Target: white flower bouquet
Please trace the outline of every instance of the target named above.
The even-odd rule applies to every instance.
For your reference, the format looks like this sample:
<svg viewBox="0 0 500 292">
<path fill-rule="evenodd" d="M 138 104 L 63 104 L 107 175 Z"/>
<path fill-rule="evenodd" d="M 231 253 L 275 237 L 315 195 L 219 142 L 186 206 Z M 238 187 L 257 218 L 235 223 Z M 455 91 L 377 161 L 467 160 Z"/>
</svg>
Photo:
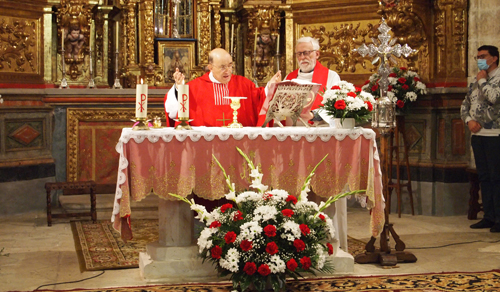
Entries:
<svg viewBox="0 0 500 292">
<path fill-rule="evenodd" d="M 334 252 L 332 244 L 335 232 L 332 220 L 323 211 L 339 198 L 365 191 L 355 191 L 334 196 L 319 205 L 307 199 L 311 177 L 318 166 L 326 157 L 317 165 L 306 179 L 299 196 L 290 195 L 286 191 L 277 189 L 271 190 L 261 182 L 262 175 L 245 154 L 238 148 L 237 149 L 248 163 L 253 179 L 251 187 L 256 191 L 246 191 L 236 194 L 234 187 L 226 173 L 215 157 L 214 159 L 222 169 L 230 191 L 225 197 L 233 203 L 227 203 L 209 213 L 203 206 L 174 194 L 170 194 L 190 204 L 192 210 L 197 212 L 197 218 L 206 225 L 197 240 L 201 257 L 214 263 L 220 276 L 230 275 L 234 288 L 244 291 L 251 287 L 258 291 L 264 291 L 270 284 L 275 292 L 284 289 L 286 276 L 295 278 L 300 277 L 302 272 L 315 274 L 315 271 L 328 272 L 334 269 L 326 258 Z"/>
</svg>

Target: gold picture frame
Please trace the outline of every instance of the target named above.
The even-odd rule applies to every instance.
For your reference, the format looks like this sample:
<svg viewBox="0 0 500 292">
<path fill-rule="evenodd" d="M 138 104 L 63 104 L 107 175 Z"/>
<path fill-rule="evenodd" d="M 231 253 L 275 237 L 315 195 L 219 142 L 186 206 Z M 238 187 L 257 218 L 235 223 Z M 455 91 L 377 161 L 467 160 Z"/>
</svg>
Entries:
<svg viewBox="0 0 500 292">
<path fill-rule="evenodd" d="M 191 72 L 195 66 L 195 41 L 172 41 L 158 41 L 158 48 L 159 66 L 163 69 L 164 75 L 163 83 L 168 84 L 174 84 L 173 74 L 177 68 L 184 73 L 186 82 L 189 81 Z"/>
</svg>

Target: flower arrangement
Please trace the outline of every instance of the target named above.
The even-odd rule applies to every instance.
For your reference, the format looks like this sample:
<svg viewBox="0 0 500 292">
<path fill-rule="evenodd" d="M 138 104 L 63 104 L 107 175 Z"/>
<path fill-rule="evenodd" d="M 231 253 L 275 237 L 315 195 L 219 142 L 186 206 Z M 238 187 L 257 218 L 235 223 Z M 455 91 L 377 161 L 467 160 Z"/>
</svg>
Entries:
<svg viewBox="0 0 500 292">
<path fill-rule="evenodd" d="M 396 103 L 396 109 L 400 112 L 406 112 L 413 102 L 415 102 L 417 98 L 427 93 L 425 84 L 421 81 L 419 76 L 416 72 L 409 70 L 405 67 L 392 67 L 388 79 L 389 83 L 387 95 L 390 100 Z M 372 94 L 376 98 L 380 97 L 380 91 L 379 82 L 380 78 L 379 74 L 375 73 L 365 82 L 362 88 L 365 92 Z"/>
<path fill-rule="evenodd" d="M 323 103 L 322 108 L 326 110 L 327 114 L 334 118 L 340 118 L 342 121 L 346 118 L 354 118 L 358 122 L 366 122 L 371 116 L 371 112 L 373 109 L 373 104 L 375 100 L 371 94 L 363 91 L 358 87 L 356 87 L 351 83 L 344 81 L 340 81 L 339 84 L 332 87 L 323 93 Z"/>
<path fill-rule="evenodd" d="M 245 159 L 251 171 L 250 175 L 253 179 L 250 186 L 256 191 L 246 191 L 236 194 L 234 185 L 216 158 L 213 157 L 222 170 L 230 192 L 224 197 L 232 202 L 223 205 L 208 213 L 203 205 L 196 204 L 193 199 L 189 200 L 174 194 L 169 194 L 191 205 L 191 209 L 197 212 L 196 218 L 205 224 L 197 242 L 201 257 L 214 263 L 220 276 L 231 276 L 234 289 L 246 290 L 251 287 L 258 291 L 266 291 L 266 286 L 271 285 L 274 291 L 282 291 L 285 287 L 285 280 L 288 275 L 296 279 L 304 272 L 315 274 L 315 271 L 328 272 L 334 270 L 327 258 L 335 252 L 332 243 L 335 232 L 332 220 L 323 211 L 331 204 L 340 198 L 365 191 L 355 191 L 334 196 L 319 205 L 306 199 L 311 178 L 318 166 L 326 157 L 317 165 L 306 179 L 298 197 L 289 194 L 283 190 L 268 190 L 268 187 L 262 184 L 262 174 L 241 150 L 236 148 Z"/>
</svg>

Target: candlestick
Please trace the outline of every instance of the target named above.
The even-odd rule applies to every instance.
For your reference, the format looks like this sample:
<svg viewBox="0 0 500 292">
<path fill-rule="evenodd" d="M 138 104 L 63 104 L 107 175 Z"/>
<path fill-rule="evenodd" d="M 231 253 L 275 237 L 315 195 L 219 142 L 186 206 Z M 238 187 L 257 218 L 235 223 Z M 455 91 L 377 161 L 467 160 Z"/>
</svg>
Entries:
<svg viewBox="0 0 500 292">
<path fill-rule="evenodd" d="M 93 71 L 92 66 L 93 68 L 92 55 L 92 50 L 90 47 L 89 52 L 89 82 L 87 86 L 87 88 L 95 88 L 95 82 L 93 76 Z"/>
<path fill-rule="evenodd" d="M 276 45 L 276 54 L 279 55 L 280 45 L 280 35 L 278 32 L 277 36 Z"/>
<path fill-rule="evenodd" d="M 188 119 L 189 117 L 189 85 L 181 84 L 183 85 L 177 85 L 178 93 L 178 106 L 179 104 L 178 113 L 178 118 L 180 119 L 185 118 L 183 119 Z"/>
<path fill-rule="evenodd" d="M 257 37 L 258 29 L 256 26 L 255 32 L 255 36 L 254 49 L 254 53 L 256 53 L 257 41 Z"/>
<path fill-rule="evenodd" d="M 137 84 L 136 87 L 136 118 L 147 118 L 147 104 L 148 86 L 147 84 L 143 84 L 143 80 L 141 77 L 141 84 Z"/>
<path fill-rule="evenodd" d="M 231 42 L 230 51 L 231 49 L 230 53 L 232 57 L 233 54 L 233 50 L 234 46 L 233 48 L 234 38 L 234 22 L 231 26 Z"/>
<path fill-rule="evenodd" d="M 116 47 L 116 51 L 118 51 L 119 39 L 119 23 L 120 22 L 116 21 L 116 41 L 115 43 Z"/>
</svg>

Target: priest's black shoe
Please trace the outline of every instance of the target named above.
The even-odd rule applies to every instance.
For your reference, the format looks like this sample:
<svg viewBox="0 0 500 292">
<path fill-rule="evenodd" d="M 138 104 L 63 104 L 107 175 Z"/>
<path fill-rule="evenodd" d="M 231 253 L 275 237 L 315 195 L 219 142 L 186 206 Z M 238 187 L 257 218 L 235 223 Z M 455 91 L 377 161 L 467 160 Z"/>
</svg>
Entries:
<svg viewBox="0 0 500 292">
<path fill-rule="evenodd" d="M 493 225 L 494 226 L 490 228 L 490 232 L 497 233 L 499 233 L 500 231 L 500 223 L 497 223 Z"/>
<path fill-rule="evenodd" d="M 494 222 L 489 221 L 484 219 L 482 219 L 482 220 L 474 224 L 470 225 L 470 228 L 474 229 L 491 228 L 495 225 Z M 500 224 L 499 227 L 500 229 Z"/>
</svg>

